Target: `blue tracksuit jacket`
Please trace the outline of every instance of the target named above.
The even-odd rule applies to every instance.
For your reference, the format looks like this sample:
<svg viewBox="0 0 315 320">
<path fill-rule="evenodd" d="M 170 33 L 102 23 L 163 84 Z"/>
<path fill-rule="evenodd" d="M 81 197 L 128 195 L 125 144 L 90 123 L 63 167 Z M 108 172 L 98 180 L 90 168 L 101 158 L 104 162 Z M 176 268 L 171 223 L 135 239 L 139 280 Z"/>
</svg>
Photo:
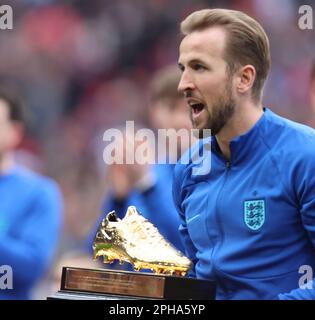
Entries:
<svg viewBox="0 0 315 320">
<path fill-rule="evenodd" d="M 1 285 L 7 275 L 0 272 L 0 300 L 5 299 L 29 299 L 32 288 L 43 275 L 51 267 L 59 238 L 62 224 L 63 201 L 59 188 L 54 181 L 46 177 L 41 176 L 22 167 L 16 167 L 8 173 L 0 175 L 0 268 L 6 266 L 10 266 L 13 272 L 12 289 Z"/>
<path fill-rule="evenodd" d="M 186 254 L 194 261 L 194 269 L 190 274 L 198 278 L 217 280 L 217 299 L 315 299 L 315 289 L 299 289 L 299 281 L 302 275 L 298 273 L 301 265 L 309 265 L 315 272 L 315 130 L 280 117 L 266 108 L 264 114 L 251 130 L 230 142 L 231 158 L 228 164 L 219 150 L 215 137 L 205 139 L 186 153 L 176 166 L 173 189 L 173 197 L 181 218 L 180 232 L 185 244 Z M 187 158 L 191 159 L 202 148 L 206 149 L 199 159 L 200 164 L 211 156 L 211 171 L 207 174 L 199 175 L 193 174 L 193 170 L 198 170 L 198 161 L 190 161 L 187 165 Z"/>
</svg>

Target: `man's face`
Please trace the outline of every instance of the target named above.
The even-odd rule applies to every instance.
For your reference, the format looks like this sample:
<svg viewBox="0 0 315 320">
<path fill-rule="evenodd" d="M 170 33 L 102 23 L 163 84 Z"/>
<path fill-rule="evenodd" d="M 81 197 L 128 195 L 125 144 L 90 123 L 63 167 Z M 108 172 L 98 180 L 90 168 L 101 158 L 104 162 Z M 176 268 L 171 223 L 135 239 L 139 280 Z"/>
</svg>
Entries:
<svg viewBox="0 0 315 320">
<path fill-rule="evenodd" d="M 13 149 L 16 146 L 20 140 L 20 132 L 19 127 L 17 124 L 10 120 L 9 113 L 9 109 L 6 102 L 4 100 L 0 99 L 0 159 L 6 151 Z"/>
<path fill-rule="evenodd" d="M 179 65 L 182 71 L 181 80 L 177 89 L 184 93 L 186 101 L 190 107 L 191 118 L 194 128 L 199 129 L 201 137 L 202 129 L 211 129 L 211 134 L 216 136 L 227 123 L 234 113 L 236 105 L 233 93 L 233 78 L 227 74 L 227 64 L 224 58 L 224 54 L 226 38 L 226 32 L 221 28 L 217 27 L 213 27 L 200 31 L 195 31 L 185 37 L 182 41 L 180 47 Z"/>
</svg>

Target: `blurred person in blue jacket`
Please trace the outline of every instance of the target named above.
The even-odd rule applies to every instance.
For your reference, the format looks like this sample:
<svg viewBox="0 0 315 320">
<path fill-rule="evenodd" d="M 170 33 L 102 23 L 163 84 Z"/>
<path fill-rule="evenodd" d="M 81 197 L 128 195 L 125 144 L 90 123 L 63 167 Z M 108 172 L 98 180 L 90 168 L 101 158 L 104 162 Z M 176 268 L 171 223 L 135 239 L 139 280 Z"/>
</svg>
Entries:
<svg viewBox="0 0 315 320">
<path fill-rule="evenodd" d="M 261 105 L 262 90 L 270 68 L 269 39 L 259 23 L 244 13 L 237 11 L 220 9 L 193 12 L 181 24 L 181 30 L 184 35 L 179 50 L 179 66 L 182 71 L 179 89 L 184 95 L 191 112 L 192 121 L 195 128 L 200 130 L 201 142 L 190 150 L 193 154 L 205 145 L 209 146 L 203 154 L 202 161 L 185 164 L 180 160 L 175 168 L 173 192 L 175 204 L 181 217 L 180 233 L 185 243 L 185 252 L 195 264 L 189 275 L 199 278 L 215 280 L 217 284 L 217 299 L 315 299 L 315 288 L 312 280 L 315 263 L 315 132 L 312 128 L 281 117 Z M 211 168 L 198 172 L 200 164 L 206 164 L 211 157 Z M 211 129 L 210 136 L 203 136 L 204 129 Z"/>
<path fill-rule="evenodd" d="M 60 232 L 62 217 L 62 198 L 57 184 L 50 179 L 33 172 L 15 163 L 14 151 L 22 139 L 24 130 L 23 108 L 19 98 L 3 87 L 0 91 L 0 268 L 7 271 L 0 275 L 0 283 L 6 282 L 8 286 L 0 286 L 0 299 L 31 299 L 32 290 L 36 284 L 48 270 L 52 262 Z"/>
<path fill-rule="evenodd" d="M 174 165 L 180 156 L 183 150 L 188 147 L 189 141 L 178 137 L 175 150 L 166 146 L 166 153 L 165 158 L 167 163 L 150 165 L 146 164 L 113 164 L 108 167 L 109 178 L 108 183 L 111 189 L 104 202 L 102 214 L 97 222 L 94 230 L 92 231 L 88 242 L 91 248 L 97 226 L 109 211 L 115 210 L 119 217 L 123 218 L 126 212 L 128 206 L 132 205 L 136 206 L 143 216 L 156 226 L 161 234 L 178 249 L 183 251 L 183 247 L 180 239 L 178 230 L 180 221 L 172 200 L 172 181 Z M 180 77 L 180 73 L 177 66 L 167 66 L 154 75 L 150 88 L 150 100 L 148 110 L 149 121 L 157 133 L 159 129 L 164 129 L 160 133 L 165 130 L 172 129 L 178 130 L 185 129 L 190 132 L 191 124 L 187 107 L 184 103 L 182 96 L 178 93 L 177 88 Z M 162 138 L 157 143 L 163 142 Z M 117 264 L 115 267 L 120 268 Z M 122 268 L 126 268 L 125 264 Z"/>
</svg>

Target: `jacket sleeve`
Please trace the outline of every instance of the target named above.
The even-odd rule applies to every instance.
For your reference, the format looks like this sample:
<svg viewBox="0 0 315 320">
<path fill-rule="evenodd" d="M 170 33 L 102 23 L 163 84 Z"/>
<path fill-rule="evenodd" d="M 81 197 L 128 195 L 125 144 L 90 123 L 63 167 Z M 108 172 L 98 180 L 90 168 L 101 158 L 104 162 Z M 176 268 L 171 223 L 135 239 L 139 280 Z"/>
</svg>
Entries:
<svg viewBox="0 0 315 320">
<path fill-rule="evenodd" d="M 288 174 L 289 184 L 293 185 L 300 210 L 301 218 L 304 228 L 306 231 L 313 246 L 315 256 L 315 173 L 315 150 L 310 150 L 303 153 L 303 159 L 295 165 L 295 169 L 290 176 Z M 284 293 L 277 296 L 281 300 L 315 300 L 315 278 L 311 282 L 301 288 L 297 288 L 288 293 Z"/>
<path fill-rule="evenodd" d="M 197 262 L 196 253 L 197 251 L 189 235 L 185 217 L 185 213 L 182 208 L 183 192 L 184 192 L 183 187 L 183 169 L 181 164 L 177 164 L 174 171 L 173 188 L 173 199 L 174 203 L 179 215 L 180 219 L 179 233 L 184 246 L 185 251 L 185 255 L 193 262 L 193 266 L 188 273 L 188 277 L 196 277 L 195 270 L 195 266 Z"/>
<path fill-rule="evenodd" d="M 5 234 L 0 237 L 0 265 L 8 265 L 12 267 L 13 273 L 13 285 L 18 287 L 18 284 L 31 287 L 49 266 L 55 253 L 60 234 L 63 207 L 61 194 L 58 187 L 52 182 L 42 185 L 38 191 L 34 192 L 33 198 L 30 205 L 20 219 L 20 221 L 16 221 L 13 230 L 10 234 Z"/>
</svg>

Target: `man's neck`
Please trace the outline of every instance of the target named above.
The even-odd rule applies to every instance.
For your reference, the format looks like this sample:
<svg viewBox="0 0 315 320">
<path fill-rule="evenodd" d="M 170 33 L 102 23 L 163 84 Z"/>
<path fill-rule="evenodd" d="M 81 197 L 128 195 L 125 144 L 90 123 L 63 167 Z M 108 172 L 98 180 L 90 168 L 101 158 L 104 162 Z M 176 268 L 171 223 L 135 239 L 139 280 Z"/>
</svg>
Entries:
<svg viewBox="0 0 315 320">
<path fill-rule="evenodd" d="M 14 164 L 14 159 L 12 154 L 11 153 L 9 154 L 0 155 L 0 174 L 5 174 L 7 173 L 13 168 Z"/>
<path fill-rule="evenodd" d="M 230 160 L 231 156 L 230 146 L 230 142 L 236 137 L 244 134 L 250 130 L 256 124 L 263 114 L 263 109 L 261 105 L 243 105 L 243 110 L 237 109 L 234 115 L 220 132 L 216 136 L 216 138 L 222 153 L 227 160 Z"/>
</svg>

